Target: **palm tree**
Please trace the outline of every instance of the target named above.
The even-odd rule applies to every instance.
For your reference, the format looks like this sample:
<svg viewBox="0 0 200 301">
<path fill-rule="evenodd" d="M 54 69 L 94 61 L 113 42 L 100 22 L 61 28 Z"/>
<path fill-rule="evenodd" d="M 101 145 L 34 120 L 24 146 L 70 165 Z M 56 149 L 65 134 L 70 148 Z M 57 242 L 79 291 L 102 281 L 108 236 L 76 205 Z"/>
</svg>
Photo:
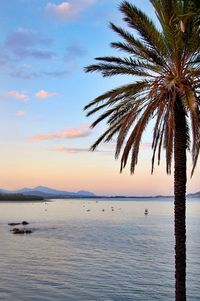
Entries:
<svg viewBox="0 0 200 301">
<path fill-rule="evenodd" d="M 175 259 L 176 301 L 186 301 L 186 295 L 186 179 L 186 151 L 191 149 L 193 162 L 192 175 L 196 166 L 200 148 L 200 43 L 200 35 L 198 1 L 194 0 L 150 0 L 155 10 L 160 25 L 158 29 L 150 18 L 137 7 L 127 1 L 123 1 L 120 6 L 120 11 L 125 15 L 123 19 L 129 28 L 129 31 L 111 23 L 109 27 L 121 37 L 122 41 L 111 43 L 112 48 L 125 52 L 127 56 L 108 56 L 95 58 L 99 63 L 86 67 L 86 72 L 99 72 L 105 77 L 110 77 L 116 75 L 125 75 L 130 77 L 130 83 L 109 91 L 90 102 L 84 109 L 88 111 L 87 116 L 103 110 L 99 117 L 91 124 L 92 128 L 101 122 L 106 120 L 107 128 L 92 146 L 92 151 L 102 142 L 108 142 L 116 136 L 116 145 L 115 158 L 121 157 L 121 172 L 130 158 L 130 171 L 134 174 L 143 133 L 150 120 L 154 118 L 154 127 L 152 145 L 152 173 L 156 157 L 160 164 L 162 147 L 164 147 L 166 156 L 166 172 L 170 175 L 173 156 L 174 154 L 174 190 L 175 200 L 174 204 L 175 218 Z"/>
</svg>

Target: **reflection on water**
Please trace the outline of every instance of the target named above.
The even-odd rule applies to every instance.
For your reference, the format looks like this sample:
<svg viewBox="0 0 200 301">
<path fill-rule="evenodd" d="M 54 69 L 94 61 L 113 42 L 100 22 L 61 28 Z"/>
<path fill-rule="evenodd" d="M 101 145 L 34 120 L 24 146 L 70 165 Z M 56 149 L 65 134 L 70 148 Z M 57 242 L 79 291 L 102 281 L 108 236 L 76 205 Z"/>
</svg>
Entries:
<svg viewBox="0 0 200 301">
<path fill-rule="evenodd" d="M 113 201 L 103 200 L 98 202 L 90 200 L 57 200 L 49 203 L 0 203 L 0 236 L 1 240 L 0 257 L 0 300 L 9 301 L 61 301 L 129 301 L 151 301 L 155 300 L 166 301 L 174 300 L 174 246 L 173 223 L 173 203 L 169 201 L 127 201 L 121 200 Z M 188 277 L 188 301 L 197 301 L 200 295 L 200 201 L 188 201 L 187 209 Z M 28 220 L 35 233 L 30 235 L 13 235 L 7 223 L 23 220 Z M 149 215 L 144 216 L 145 208 L 148 208 Z"/>
</svg>

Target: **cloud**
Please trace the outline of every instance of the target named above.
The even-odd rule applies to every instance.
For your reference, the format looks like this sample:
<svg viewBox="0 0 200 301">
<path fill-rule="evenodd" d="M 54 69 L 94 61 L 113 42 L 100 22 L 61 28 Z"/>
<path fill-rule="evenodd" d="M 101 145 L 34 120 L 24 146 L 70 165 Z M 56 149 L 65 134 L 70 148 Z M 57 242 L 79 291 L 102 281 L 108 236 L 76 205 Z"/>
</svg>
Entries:
<svg viewBox="0 0 200 301">
<path fill-rule="evenodd" d="M 44 90 L 41 90 L 39 91 L 35 94 L 36 98 L 41 99 L 45 99 L 49 97 L 52 97 L 58 95 L 58 93 L 52 92 L 48 92 Z"/>
<path fill-rule="evenodd" d="M 60 78 L 64 78 L 69 74 L 69 70 L 62 70 L 44 71 L 40 70 L 36 72 L 31 70 L 31 67 L 25 64 L 15 68 L 9 68 L 8 72 L 11 77 L 19 79 L 30 80 L 43 77 Z"/>
<path fill-rule="evenodd" d="M 14 78 L 21 79 L 23 79 L 28 80 L 37 78 L 41 77 L 41 74 L 38 72 L 31 71 L 30 66 L 24 65 L 23 65 L 15 68 L 14 67 L 9 69 L 9 75 Z"/>
<path fill-rule="evenodd" d="M 31 57 L 37 59 L 47 60 L 55 58 L 55 56 L 56 56 L 54 52 L 45 50 L 37 49 L 19 48 L 18 49 L 14 49 L 14 53 L 17 57 L 21 58 L 25 59 L 23 58 Z"/>
<path fill-rule="evenodd" d="M 68 147 L 59 147 L 52 149 L 55 152 L 71 154 L 86 153 L 87 153 L 90 151 L 90 147 L 86 148 Z M 95 149 L 94 152 L 107 154 L 110 155 L 114 155 L 115 147 L 115 143 L 102 143 L 103 149 Z M 143 143 L 142 142 L 141 147 L 146 149 L 151 147 L 151 143 Z"/>
<path fill-rule="evenodd" d="M 58 55 L 50 49 L 54 41 L 47 36 L 43 34 L 36 31 L 24 28 L 19 28 L 7 34 L 7 36 L 4 41 L 0 45 L 0 51 L 1 55 L 0 60 L 0 67 L 3 72 L 8 74 L 10 77 L 19 79 L 28 80 L 45 77 L 54 78 L 65 78 L 74 68 L 70 60 L 69 60 L 67 65 L 63 66 L 63 58 L 66 52 L 71 57 L 77 57 L 83 55 L 84 51 L 80 46 L 76 45 L 69 46 L 65 51 L 64 49 L 64 55 L 59 59 Z M 41 60 L 45 61 L 51 60 L 52 64 L 47 65 L 43 66 L 42 63 L 36 70 L 36 65 L 32 63 L 32 59 L 37 60 Z M 56 60 L 53 58 L 57 58 Z"/>
<path fill-rule="evenodd" d="M 25 59 L 23 58 L 31 57 L 37 59 L 45 59 L 45 60 L 54 58 L 56 56 L 54 52 L 50 51 L 49 48 L 53 42 L 53 40 L 48 37 L 47 36 L 40 33 L 39 32 L 28 29 L 22 28 L 18 28 L 18 29 L 8 34 L 2 47 L 1 47 L 4 54 L 9 53 L 12 57 L 12 59 L 17 58 Z"/>
<path fill-rule="evenodd" d="M 12 49 L 21 48 L 26 48 L 31 46 L 40 45 L 47 46 L 51 45 L 53 41 L 51 39 L 44 35 L 36 31 L 24 28 L 18 28 L 18 29 L 14 31 L 9 33 L 5 41 L 5 46 Z"/>
<path fill-rule="evenodd" d="M 53 149 L 53 151 L 58 152 L 62 152 L 72 154 L 80 153 L 89 152 L 89 148 L 80 148 L 64 147 L 61 147 Z"/>
<path fill-rule="evenodd" d="M 55 70 L 53 71 L 44 71 L 40 74 L 42 75 L 54 78 L 65 78 L 69 73 L 69 71 L 67 70 Z"/>
<path fill-rule="evenodd" d="M 23 117 L 26 113 L 26 111 L 20 110 L 16 112 L 16 116 L 21 117 Z"/>
<path fill-rule="evenodd" d="M 62 21 L 67 21 L 72 20 L 77 18 L 83 10 L 92 5 L 97 1 L 95 0 L 74 0 L 70 2 L 62 2 L 59 4 L 57 4 L 50 2 L 46 5 L 45 9 L 45 13 L 49 16 L 57 20 Z"/>
<path fill-rule="evenodd" d="M 41 134 L 33 136 L 31 139 L 32 142 L 39 141 L 49 140 L 56 139 L 71 139 L 85 137 L 89 136 L 91 133 L 91 129 L 90 131 L 89 127 L 84 125 L 79 128 L 75 128 L 67 129 L 57 133 L 49 134 L 45 135 Z"/>
<path fill-rule="evenodd" d="M 86 153 L 90 152 L 90 147 L 86 148 L 69 147 L 57 147 L 59 148 L 54 148 L 53 151 L 56 152 L 72 154 L 82 153 Z M 109 150 L 105 149 L 98 150 L 100 149 L 95 149 L 94 152 L 100 153 L 111 154 L 113 153 Z"/>
<path fill-rule="evenodd" d="M 67 46 L 66 49 L 65 58 L 66 60 L 78 58 L 83 57 L 87 53 L 85 49 L 81 46 L 75 43 L 71 43 L 73 44 Z"/>
<path fill-rule="evenodd" d="M 7 91 L 3 96 L 3 97 L 8 98 L 16 98 L 14 99 L 25 101 L 29 99 L 28 95 L 24 92 L 13 90 L 9 91 Z"/>
<path fill-rule="evenodd" d="M 0 67 L 3 68 L 8 68 L 10 65 L 11 60 L 10 56 L 6 52 L 3 46 L 2 48 L 0 45 L 0 54 L 1 52 L 0 61 Z"/>
<path fill-rule="evenodd" d="M 152 143 L 146 142 L 148 143 L 142 143 L 141 146 L 143 149 L 148 149 L 152 147 Z"/>
</svg>

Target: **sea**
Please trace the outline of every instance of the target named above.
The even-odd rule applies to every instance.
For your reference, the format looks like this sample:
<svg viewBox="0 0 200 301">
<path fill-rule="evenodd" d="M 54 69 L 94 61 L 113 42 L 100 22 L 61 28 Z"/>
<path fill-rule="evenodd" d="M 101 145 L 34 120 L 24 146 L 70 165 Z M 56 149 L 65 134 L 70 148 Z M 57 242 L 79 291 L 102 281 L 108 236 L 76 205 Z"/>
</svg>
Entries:
<svg viewBox="0 0 200 301">
<path fill-rule="evenodd" d="M 88 199 L 50 200 L 46 202 L 0 202 L 0 300 L 7 301 L 155 301 L 174 301 L 174 218 L 173 199 L 104 199 Z M 187 199 L 187 301 L 200 301 L 200 199 Z M 28 221 L 27 229 L 32 229 L 32 234 L 13 234 L 8 223 L 13 222 L 20 222 L 24 220 Z M 144 215 L 146 209 L 148 209 L 148 214 Z"/>
</svg>

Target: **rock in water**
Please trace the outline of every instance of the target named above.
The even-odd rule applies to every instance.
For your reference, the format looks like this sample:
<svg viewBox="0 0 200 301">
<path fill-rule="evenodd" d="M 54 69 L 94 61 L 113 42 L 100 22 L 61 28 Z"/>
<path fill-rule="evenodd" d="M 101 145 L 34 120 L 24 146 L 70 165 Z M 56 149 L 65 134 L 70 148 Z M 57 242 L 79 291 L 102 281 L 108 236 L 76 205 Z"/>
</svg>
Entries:
<svg viewBox="0 0 200 301">
<path fill-rule="evenodd" d="M 21 225 L 22 224 L 23 225 L 27 225 L 30 224 L 26 221 L 22 221 Z"/>
<path fill-rule="evenodd" d="M 32 230 L 30 229 L 24 229 L 14 228 L 10 231 L 14 233 L 12 234 L 31 234 L 32 232 Z"/>
</svg>

